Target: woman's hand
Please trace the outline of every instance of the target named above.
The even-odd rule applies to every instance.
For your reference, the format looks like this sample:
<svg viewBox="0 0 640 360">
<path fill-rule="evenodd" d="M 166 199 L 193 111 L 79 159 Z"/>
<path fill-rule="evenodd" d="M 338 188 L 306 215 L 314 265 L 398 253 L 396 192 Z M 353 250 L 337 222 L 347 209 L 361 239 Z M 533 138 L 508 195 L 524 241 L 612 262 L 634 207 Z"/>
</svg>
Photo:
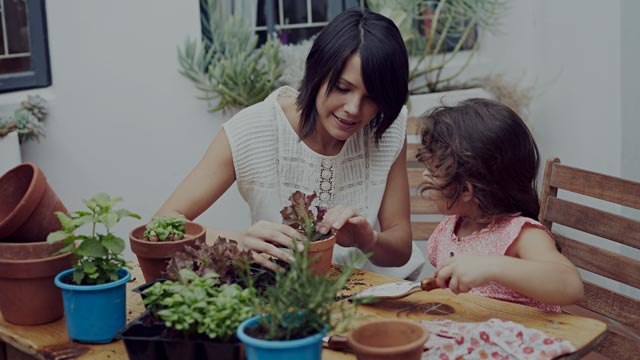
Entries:
<svg viewBox="0 0 640 360">
<path fill-rule="evenodd" d="M 317 224 L 317 229 L 320 233 L 325 234 L 331 231 L 335 233 L 336 237 L 336 242 L 340 245 L 346 247 L 356 247 L 365 252 L 373 249 L 377 241 L 377 234 L 367 220 L 354 209 L 349 207 L 341 206 L 337 206 L 328 210 L 321 223 Z"/>
<path fill-rule="evenodd" d="M 240 235 L 237 241 L 244 248 L 252 251 L 256 262 L 264 267 L 274 271 L 283 270 L 278 266 L 268 259 L 269 255 L 288 262 L 293 259 L 291 253 L 282 248 L 293 248 L 293 243 L 291 239 L 294 238 L 300 241 L 304 241 L 304 237 L 296 230 L 287 225 L 263 221 L 258 221 Z M 304 245 L 298 244 L 298 251 L 304 250 Z"/>
<path fill-rule="evenodd" d="M 495 257 L 489 256 L 456 255 L 445 260 L 436 271 L 434 275 L 440 288 L 448 288 L 455 294 L 468 292 L 475 287 L 483 286 L 490 281 L 492 272 L 496 261 Z"/>
</svg>

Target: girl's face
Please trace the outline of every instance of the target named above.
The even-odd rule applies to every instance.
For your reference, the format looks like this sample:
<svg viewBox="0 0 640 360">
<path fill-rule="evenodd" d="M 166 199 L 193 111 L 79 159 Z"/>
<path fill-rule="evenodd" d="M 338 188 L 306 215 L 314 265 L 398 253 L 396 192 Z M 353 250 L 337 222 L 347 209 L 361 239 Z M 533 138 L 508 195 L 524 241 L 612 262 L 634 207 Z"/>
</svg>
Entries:
<svg viewBox="0 0 640 360">
<path fill-rule="evenodd" d="M 449 200 L 444 196 L 443 192 L 438 190 L 433 189 L 429 189 L 425 191 L 425 198 L 435 204 L 437 208 L 439 213 L 445 215 L 450 215 L 455 214 L 455 205 L 449 209 Z M 425 182 L 430 185 L 435 185 L 437 186 L 444 183 L 443 179 L 438 177 L 431 173 L 430 169 L 425 169 L 422 174 Z"/>
<path fill-rule="evenodd" d="M 316 97 L 316 110 L 318 114 L 318 131 L 321 136 L 328 136 L 339 141 L 345 141 L 356 132 L 366 126 L 375 117 L 379 110 L 378 106 L 368 95 L 361 76 L 361 62 L 359 54 L 355 53 L 348 59 L 334 89 L 327 94 L 328 79 L 323 83 Z"/>
</svg>

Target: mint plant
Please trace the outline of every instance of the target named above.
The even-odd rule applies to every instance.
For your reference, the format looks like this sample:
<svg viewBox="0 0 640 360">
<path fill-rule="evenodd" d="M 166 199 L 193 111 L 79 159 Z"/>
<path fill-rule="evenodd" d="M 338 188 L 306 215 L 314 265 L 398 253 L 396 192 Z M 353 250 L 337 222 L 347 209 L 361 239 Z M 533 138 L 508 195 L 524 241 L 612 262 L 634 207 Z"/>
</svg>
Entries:
<svg viewBox="0 0 640 360">
<path fill-rule="evenodd" d="M 316 206 L 315 214 L 312 208 L 312 203 L 317 196 L 314 191 L 311 195 L 307 195 L 299 191 L 295 191 L 289 198 L 291 205 L 285 207 L 280 211 L 284 224 L 296 229 L 305 235 L 306 239 L 311 242 L 321 240 L 330 237 L 332 234 L 322 234 L 316 231 L 316 225 L 321 222 L 328 209 L 320 206 Z"/>
<path fill-rule="evenodd" d="M 236 330 L 240 323 L 254 315 L 256 296 L 255 288 L 242 288 L 236 284 L 219 284 L 219 276 L 215 273 L 209 272 L 201 276 L 188 269 L 181 269 L 177 281 L 169 280 L 155 284 L 144 291 L 145 297 L 144 303 L 151 309 L 152 313 L 164 321 L 166 326 L 183 332 L 188 335 L 203 334 L 212 339 L 216 339 L 224 342 L 234 339 Z"/>
<path fill-rule="evenodd" d="M 127 266 L 126 261 L 120 256 L 126 246 L 124 240 L 109 231 L 124 217 L 140 218 L 140 216 L 125 209 L 114 209 L 115 204 L 122 201 L 122 197 L 112 198 L 107 193 L 99 193 L 88 200 L 82 200 L 90 211 L 77 211 L 68 215 L 62 212 L 55 212 L 63 229 L 50 233 L 47 238 L 48 244 L 63 241 L 64 246 L 55 254 L 70 252 L 74 254 L 75 261 L 72 281 L 79 285 L 93 285 L 111 282 L 119 279 L 117 272 L 120 268 Z M 74 232 L 84 225 L 90 225 L 91 229 L 90 235 L 81 235 Z M 106 229 L 106 233 L 97 233 L 96 228 L 99 223 Z"/>
<path fill-rule="evenodd" d="M 167 242 L 181 240 L 184 238 L 186 218 L 182 214 L 175 216 L 171 216 L 155 217 L 146 225 L 146 229 L 143 235 L 146 240 L 153 242 Z"/>
</svg>

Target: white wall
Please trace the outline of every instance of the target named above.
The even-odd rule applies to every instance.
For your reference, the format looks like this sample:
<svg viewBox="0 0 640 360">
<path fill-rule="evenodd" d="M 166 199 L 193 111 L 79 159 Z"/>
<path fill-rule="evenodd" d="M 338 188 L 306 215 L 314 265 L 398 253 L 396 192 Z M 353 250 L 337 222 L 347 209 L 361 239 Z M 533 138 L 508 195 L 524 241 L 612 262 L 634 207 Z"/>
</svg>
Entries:
<svg viewBox="0 0 640 360">
<path fill-rule="evenodd" d="M 69 0 L 47 2 L 47 10 L 53 86 L 42 93 L 50 100 L 50 115 L 46 122 L 47 137 L 40 143 L 22 145 L 23 160 L 34 162 L 43 169 L 54 189 L 70 210 L 82 208 L 81 200 L 101 191 L 125 197 L 123 206 L 141 214 L 146 221 L 199 159 L 220 126 L 220 115 L 209 114 L 203 101 L 195 98 L 200 93 L 178 73 L 176 49 L 186 37 L 199 35 L 198 1 L 142 0 L 136 1 Z M 531 122 L 543 156 L 558 156 L 565 162 L 607 173 L 621 175 L 623 166 L 635 165 L 635 170 L 625 173 L 626 177 L 639 181 L 637 135 L 638 80 L 637 62 L 639 52 L 637 43 L 630 52 L 620 43 L 636 41 L 638 37 L 621 32 L 621 2 L 588 0 L 537 1 L 513 0 L 498 37 L 488 38 L 478 58 L 474 73 L 505 73 L 509 79 L 535 88 Z M 239 229 L 248 225 L 249 212 L 233 186 L 221 201 L 198 220 L 205 224 Z M 122 237 L 138 222 L 128 221 L 115 230 Z M 630 10 L 623 18 L 624 24 L 638 30 Z M 10 98 L 19 98 L 22 94 L 0 95 L 0 103 Z M 637 10 L 637 2 L 626 0 L 625 7 Z"/>
<path fill-rule="evenodd" d="M 101 191 L 124 197 L 123 207 L 139 213 L 146 222 L 200 158 L 221 124 L 220 115 L 207 113 L 206 102 L 195 98 L 199 94 L 191 83 L 178 74 L 177 47 L 189 36 L 197 36 L 200 30 L 198 1 L 153 0 L 137 1 L 68 0 L 47 2 L 47 10 L 53 86 L 43 95 L 49 98 L 51 112 L 45 124 L 48 137 L 38 144 L 25 144 L 22 148 L 23 161 L 33 161 L 42 168 L 54 189 L 69 210 L 79 210 L 83 205 L 81 200 Z M 249 224 L 248 211 L 234 186 L 217 207 L 199 219 L 203 223 L 240 229 Z M 141 222 L 131 219 L 114 230 L 125 239 L 129 230 Z"/>
</svg>

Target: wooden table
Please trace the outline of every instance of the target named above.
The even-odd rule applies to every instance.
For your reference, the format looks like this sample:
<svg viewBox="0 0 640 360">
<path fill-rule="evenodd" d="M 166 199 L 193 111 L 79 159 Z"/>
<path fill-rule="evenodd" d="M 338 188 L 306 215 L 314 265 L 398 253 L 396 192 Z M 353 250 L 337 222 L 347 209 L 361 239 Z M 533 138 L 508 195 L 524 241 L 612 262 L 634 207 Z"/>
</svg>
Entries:
<svg viewBox="0 0 640 360">
<path fill-rule="evenodd" d="M 578 358 L 587 353 L 606 336 L 606 324 L 596 320 L 564 314 L 551 314 L 537 309 L 467 294 L 454 295 L 447 290 L 435 290 L 430 292 L 421 292 L 413 294 L 403 299 L 382 301 L 376 304 L 358 307 L 358 312 L 370 318 L 385 317 L 432 320 L 445 318 L 457 321 L 472 322 L 498 318 L 515 322 L 528 327 L 538 329 L 550 335 L 571 341 L 578 351 L 566 358 L 572 359 Z M 119 341 L 104 345 L 87 345 L 70 342 L 67 336 L 64 318 L 52 323 L 39 326 L 17 326 L 6 323 L 0 316 L 0 340 L 14 348 L 35 358 L 44 360 L 68 358 L 68 355 L 76 355 L 80 359 L 98 359 L 111 360 L 128 359 L 123 342 Z M 397 279 L 359 270 L 352 277 L 347 287 L 346 294 L 353 294 L 372 286 L 384 283 L 398 281 Z M 143 307 L 138 294 L 128 291 L 127 295 L 128 321 L 142 313 Z M 356 359 L 352 354 L 325 349 L 322 355 L 323 359 Z M 132 281 L 127 284 L 127 289 L 130 290 L 144 283 L 139 267 L 132 269 Z M 14 352 L 15 357 L 22 359 Z"/>
</svg>

